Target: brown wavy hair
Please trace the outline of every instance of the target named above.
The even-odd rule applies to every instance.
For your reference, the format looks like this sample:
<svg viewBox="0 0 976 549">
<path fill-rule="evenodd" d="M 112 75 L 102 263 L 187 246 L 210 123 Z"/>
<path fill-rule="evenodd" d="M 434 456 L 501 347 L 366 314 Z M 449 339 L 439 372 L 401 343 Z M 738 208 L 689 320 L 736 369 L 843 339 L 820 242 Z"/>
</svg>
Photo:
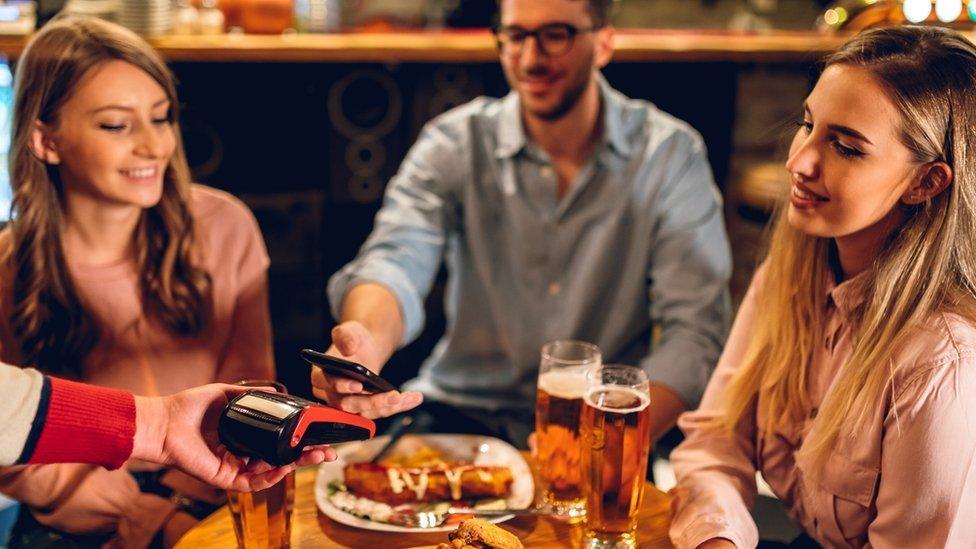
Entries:
<svg viewBox="0 0 976 549">
<path fill-rule="evenodd" d="M 165 172 L 161 200 L 154 206 L 143 211 L 133 238 L 142 304 L 145 315 L 180 336 L 198 336 L 210 322 L 212 293 L 210 275 L 196 264 L 198 251 L 190 209 L 190 175 L 179 131 L 177 95 L 173 75 L 151 46 L 132 32 L 120 26 L 94 18 L 66 17 L 50 22 L 31 39 L 17 63 L 12 140 L 9 159 L 13 199 L 13 216 L 9 226 L 12 243 L 6 264 L 12 274 L 11 325 L 19 346 L 21 362 L 50 372 L 74 377 L 80 374 L 82 362 L 100 339 L 99 326 L 79 298 L 69 273 L 60 236 L 63 224 L 62 187 L 56 166 L 47 165 L 34 155 L 29 145 L 36 120 L 56 127 L 59 111 L 83 77 L 100 64 L 117 60 L 127 62 L 147 72 L 165 91 L 170 102 L 169 114 L 177 145 Z"/>
</svg>

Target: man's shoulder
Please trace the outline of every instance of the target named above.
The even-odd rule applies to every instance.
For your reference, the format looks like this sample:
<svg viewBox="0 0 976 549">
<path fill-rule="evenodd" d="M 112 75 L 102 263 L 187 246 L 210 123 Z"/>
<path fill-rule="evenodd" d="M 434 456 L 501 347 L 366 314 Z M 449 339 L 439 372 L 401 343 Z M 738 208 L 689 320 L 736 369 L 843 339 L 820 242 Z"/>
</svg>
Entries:
<svg viewBox="0 0 976 549">
<path fill-rule="evenodd" d="M 506 98 L 499 98 L 484 96 L 480 96 L 453 108 L 431 119 L 426 125 L 426 129 L 441 132 L 446 132 L 454 137 L 461 138 L 474 135 L 483 135 L 485 129 L 494 127 L 497 123 L 504 105 Z"/>
<path fill-rule="evenodd" d="M 646 142 L 648 147 L 652 150 L 665 144 L 670 146 L 682 145 L 691 149 L 704 149 L 704 142 L 700 133 L 684 120 L 662 110 L 648 100 L 628 97 L 618 90 L 610 88 L 608 96 L 619 113 L 619 123 L 632 142 Z"/>
</svg>

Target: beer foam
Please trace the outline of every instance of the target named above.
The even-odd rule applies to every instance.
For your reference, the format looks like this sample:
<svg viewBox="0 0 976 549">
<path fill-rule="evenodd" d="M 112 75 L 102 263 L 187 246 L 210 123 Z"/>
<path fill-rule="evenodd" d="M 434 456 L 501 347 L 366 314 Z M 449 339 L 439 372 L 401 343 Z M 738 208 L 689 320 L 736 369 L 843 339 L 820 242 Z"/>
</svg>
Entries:
<svg viewBox="0 0 976 549">
<path fill-rule="evenodd" d="M 538 385 L 540 390 L 558 398 L 569 399 L 583 398 L 587 388 L 586 369 L 575 369 L 561 370 L 548 372 L 540 376 Z"/>
<path fill-rule="evenodd" d="M 584 397 L 586 404 L 602 411 L 619 414 L 625 414 L 642 411 L 650 404 L 650 397 L 644 392 L 628 387 L 602 385 L 589 388 Z M 623 408 L 619 407 L 636 401 L 640 403 L 636 406 Z"/>
</svg>

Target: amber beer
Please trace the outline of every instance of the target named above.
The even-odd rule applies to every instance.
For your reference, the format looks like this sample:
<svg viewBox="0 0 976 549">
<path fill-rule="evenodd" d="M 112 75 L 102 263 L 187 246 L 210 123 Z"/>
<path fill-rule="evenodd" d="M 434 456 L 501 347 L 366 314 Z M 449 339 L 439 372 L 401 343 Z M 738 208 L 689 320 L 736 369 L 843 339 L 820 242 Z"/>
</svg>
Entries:
<svg viewBox="0 0 976 549">
<path fill-rule="evenodd" d="M 536 461 L 539 473 L 541 503 L 557 516 L 576 522 L 586 513 L 581 490 L 581 477 L 580 460 L 581 450 L 579 425 L 584 393 L 587 386 L 587 373 L 602 362 L 599 347 L 583 341 L 557 340 L 546 344 L 542 349 L 537 393 L 536 416 Z"/>
<path fill-rule="evenodd" d="M 584 398 L 581 425 L 584 440 L 583 463 L 583 489 L 586 496 L 586 523 L 584 529 L 584 548 L 636 547 L 636 522 L 644 487 L 650 444 L 649 421 L 649 397 L 646 379 L 639 369 L 626 367 L 639 373 L 629 372 L 645 380 L 640 384 L 626 383 L 622 384 L 612 383 L 590 385 Z"/>
<path fill-rule="evenodd" d="M 294 502 L 295 474 L 293 470 L 276 484 L 265 490 L 253 492 L 228 492 L 228 506 L 231 510 L 235 532 L 238 542 L 238 546 L 244 549 L 259 548 L 290 548 L 291 520 Z"/>
<path fill-rule="evenodd" d="M 241 492 L 227 491 L 228 503 L 239 548 L 246 549 L 273 549 L 290 548 L 291 522 L 295 493 L 295 474 L 293 470 L 279 482 L 265 490 L 253 492 Z M 235 384 L 244 386 L 272 388 L 281 393 L 287 394 L 287 388 L 282 384 L 272 380 L 243 380 Z"/>
<path fill-rule="evenodd" d="M 542 496 L 544 503 L 561 514 L 570 515 L 581 514 L 584 504 L 581 489 L 581 478 L 580 457 L 581 452 L 579 426 L 586 382 L 585 371 L 560 371 L 556 370 L 540 376 L 537 395 L 536 423 L 539 475 L 542 482 Z"/>
</svg>

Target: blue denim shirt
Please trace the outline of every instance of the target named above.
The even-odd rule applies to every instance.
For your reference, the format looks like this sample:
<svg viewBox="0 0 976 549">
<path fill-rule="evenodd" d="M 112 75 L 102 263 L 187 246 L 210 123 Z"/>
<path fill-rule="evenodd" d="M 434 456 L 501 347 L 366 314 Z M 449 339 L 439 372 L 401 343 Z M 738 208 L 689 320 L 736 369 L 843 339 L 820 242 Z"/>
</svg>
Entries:
<svg viewBox="0 0 976 549">
<path fill-rule="evenodd" d="M 702 139 L 692 128 L 644 101 L 628 99 L 600 79 L 605 131 L 593 154 L 562 200 L 557 195 L 557 176 L 548 155 L 528 139 L 522 124 L 518 97 L 514 92 L 501 99 L 480 98 L 429 121 L 390 183 L 373 230 L 356 259 L 332 276 L 327 289 L 335 318 L 350 287 L 366 281 L 383 284 L 396 295 L 405 321 L 404 345 L 416 338 L 424 326 L 424 302 L 443 258 L 449 273 L 445 297 L 446 331 L 418 375 L 404 386 L 446 403 L 488 409 L 532 409 L 541 347 L 548 340 L 571 338 L 594 342 L 603 350 L 604 361 L 643 366 L 652 381 L 676 390 L 690 408 L 697 406 L 726 338 L 730 312 L 728 293 L 731 259 L 721 211 L 721 198 L 713 180 Z M 652 352 L 652 325 L 660 325 L 660 336 Z"/>
</svg>

